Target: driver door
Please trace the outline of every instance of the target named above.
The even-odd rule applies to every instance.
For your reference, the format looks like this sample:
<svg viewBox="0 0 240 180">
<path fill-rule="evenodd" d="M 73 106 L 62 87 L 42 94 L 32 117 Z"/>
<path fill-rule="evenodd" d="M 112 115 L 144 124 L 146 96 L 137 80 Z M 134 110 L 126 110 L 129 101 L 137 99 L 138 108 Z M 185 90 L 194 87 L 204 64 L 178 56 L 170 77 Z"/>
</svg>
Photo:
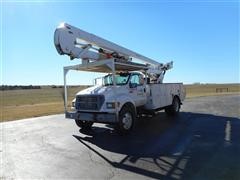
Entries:
<svg viewBox="0 0 240 180">
<path fill-rule="evenodd" d="M 142 106 L 142 105 L 146 104 L 147 99 L 145 83 L 144 84 L 143 76 L 140 74 L 132 74 L 130 78 L 129 85 L 129 92 L 130 96 L 134 101 L 136 106 Z"/>
</svg>

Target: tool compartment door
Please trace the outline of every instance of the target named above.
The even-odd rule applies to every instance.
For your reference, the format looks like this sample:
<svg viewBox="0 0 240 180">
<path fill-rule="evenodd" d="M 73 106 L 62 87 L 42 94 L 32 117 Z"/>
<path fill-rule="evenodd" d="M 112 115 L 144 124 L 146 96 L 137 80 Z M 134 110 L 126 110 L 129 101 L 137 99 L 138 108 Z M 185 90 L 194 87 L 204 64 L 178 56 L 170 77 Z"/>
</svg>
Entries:
<svg viewBox="0 0 240 180">
<path fill-rule="evenodd" d="M 149 84 L 150 92 L 150 94 L 147 99 L 147 104 L 146 102 L 145 108 L 151 110 L 160 108 L 171 105 L 172 100 L 171 89 L 172 87 L 168 84 Z"/>
</svg>

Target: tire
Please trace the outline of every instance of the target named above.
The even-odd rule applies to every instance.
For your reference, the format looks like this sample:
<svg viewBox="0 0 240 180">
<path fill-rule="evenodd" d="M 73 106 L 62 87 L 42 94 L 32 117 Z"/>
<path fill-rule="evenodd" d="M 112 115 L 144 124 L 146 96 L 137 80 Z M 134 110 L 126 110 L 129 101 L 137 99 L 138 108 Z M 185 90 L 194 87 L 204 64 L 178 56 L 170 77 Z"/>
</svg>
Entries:
<svg viewBox="0 0 240 180">
<path fill-rule="evenodd" d="M 93 122 L 86 121 L 76 120 L 75 121 L 76 125 L 80 128 L 85 129 L 91 129 L 91 128 L 93 124 Z"/>
<path fill-rule="evenodd" d="M 117 131 L 121 134 L 127 134 L 132 130 L 134 123 L 136 117 L 135 112 L 132 106 L 128 105 L 124 105 L 119 113 L 119 122 L 117 127 Z"/>
<path fill-rule="evenodd" d="M 178 97 L 174 97 L 172 104 L 172 105 L 169 106 L 165 108 L 165 111 L 167 115 L 174 116 L 178 114 L 180 109 L 181 103 L 180 105 L 180 101 Z"/>
</svg>

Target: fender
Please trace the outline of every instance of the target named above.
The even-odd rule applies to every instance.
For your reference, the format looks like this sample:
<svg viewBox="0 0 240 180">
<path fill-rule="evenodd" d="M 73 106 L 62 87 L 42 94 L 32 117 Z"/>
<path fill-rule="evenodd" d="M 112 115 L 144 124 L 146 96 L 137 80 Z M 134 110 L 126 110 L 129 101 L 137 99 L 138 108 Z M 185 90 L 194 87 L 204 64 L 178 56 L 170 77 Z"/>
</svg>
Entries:
<svg viewBox="0 0 240 180">
<path fill-rule="evenodd" d="M 118 108 L 119 112 L 124 105 L 125 104 L 128 102 L 132 103 L 134 106 L 136 111 L 136 106 L 134 101 L 128 96 L 125 95 L 127 94 L 121 94 L 123 95 L 119 95 L 116 100 L 118 100 L 116 101 L 120 103 Z"/>
</svg>

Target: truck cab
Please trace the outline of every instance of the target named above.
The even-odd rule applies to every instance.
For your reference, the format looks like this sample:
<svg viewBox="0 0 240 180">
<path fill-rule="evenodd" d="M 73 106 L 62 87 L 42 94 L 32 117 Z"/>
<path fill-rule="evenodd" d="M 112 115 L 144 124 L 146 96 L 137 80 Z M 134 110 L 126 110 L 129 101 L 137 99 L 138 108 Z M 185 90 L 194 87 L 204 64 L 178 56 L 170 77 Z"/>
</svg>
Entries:
<svg viewBox="0 0 240 180">
<path fill-rule="evenodd" d="M 101 81 L 102 83 L 89 88 L 78 92 L 74 101 L 72 104 L 81 111 L 82 110 L 88 110 L 86 109 L 82 109 L 78 106 L 79 102 L 75 100 L 79 100 L 78 97 L 82 97 L 91 95 L 92 96 L 98 95 L 104 97 L 104 102 L 99 110 L 109 112 L 109 109 L 115 109 L 112 107 L 115 107 L 114 101 L 118 100 L 117 101 L 117 105 L 120 107 L 124 104 L 125 100 L 130 102 L 136 107 L 143 106 L 147 101 L 147 86 L 144 79 L 144 75 L 142 73 L 136 72 L 120 72 L 115 75 L 116 86 L 114 88 L 113 81 L 113 74 L 109 74 L 103 77 L 102 77 Z M 89 110 L 97 110 L 92 107 L 91 109 L 89 106 Z M 84 105 L 88 104 L 87 100 Z"/>
<path fill-rule="evenodd" d="M 118 122 L 118 115 L 120 115 L 116 113 L 122 110 L 123 106 L 130 106 L 131 112 L 131 116 L 135 116 L 136 114 L 137 107 L 144 106 L 147 101 L 147 86 L 142 73 L 138 72 L 122 72 L 114 74 L 108 74 L 101 79 L 102 83 L 78 92 L 75 98 L 72 103 L 73 107 L 71 108 L 76 112 L 70 114 L 78 114 L 78 116 L 74 116 L 77 124 L 81 127 L 86 128 L 92 126 L 93 122 L 116 123 Z M 113 78 L 114 76 L 116 85 L 114 87 Z M 82 125 L 85 123 L 87 125 Z"/>
</svg>

